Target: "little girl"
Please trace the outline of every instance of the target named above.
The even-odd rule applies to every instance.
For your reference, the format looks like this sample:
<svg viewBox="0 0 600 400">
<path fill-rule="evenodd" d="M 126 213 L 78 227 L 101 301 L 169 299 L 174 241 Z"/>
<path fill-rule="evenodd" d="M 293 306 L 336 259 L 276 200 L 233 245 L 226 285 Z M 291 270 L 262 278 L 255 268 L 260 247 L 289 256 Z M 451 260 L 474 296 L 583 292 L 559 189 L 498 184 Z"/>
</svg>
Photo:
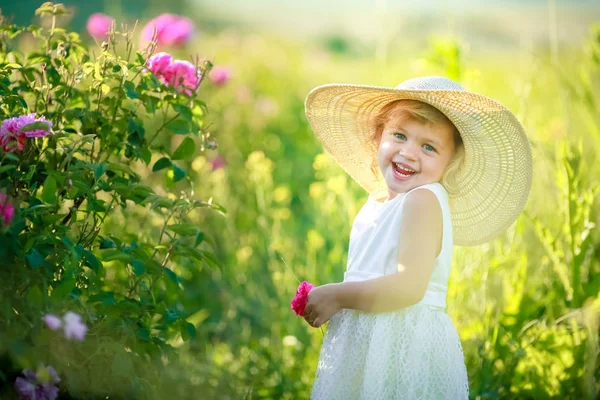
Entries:
<svg viewBox="0 0 600 400">
<path fill-rule="evenodd" d="M 306 98 L 306 114 L 312 128 L 326 150 L 370 195 L 355 218 L 350 235 L 347 270 L 343 282 L 316 287 L 309 294 L 304 316 L 310 326 L 317 327 L 331 320 L 322 347 L 312 394 L 313 399 L 466 399 L 469 393 L 467 374 L 460 340 L 451 320 L 445 312 L 448 279 L 450 275 L 453 245 L 476 245 L 494 238 L 512 224 L 524 207 L 531 186 L 532 172 L 531 148 L 522 126 L 508 109 L 490 98 L 466 91 L 454 81 L 439 76 L 410 79 L 395 88 L 332 84 L 314 88 Z"/>
</svg>

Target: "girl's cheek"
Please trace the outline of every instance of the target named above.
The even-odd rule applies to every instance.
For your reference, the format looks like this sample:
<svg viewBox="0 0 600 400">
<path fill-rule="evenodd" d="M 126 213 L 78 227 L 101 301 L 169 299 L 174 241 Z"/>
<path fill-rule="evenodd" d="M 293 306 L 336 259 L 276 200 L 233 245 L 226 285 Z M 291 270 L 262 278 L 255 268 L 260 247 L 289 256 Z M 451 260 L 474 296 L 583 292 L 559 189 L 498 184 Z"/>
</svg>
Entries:
<svg viewBox="0 0 600 400">
<path fill-rule="evenodd" d="M 391 145 L 391 143 L 389 141 L 385 140 L 381 142 L 380 147 L 382 150 L 387 151 L 390 149 Z"/>
</svg>

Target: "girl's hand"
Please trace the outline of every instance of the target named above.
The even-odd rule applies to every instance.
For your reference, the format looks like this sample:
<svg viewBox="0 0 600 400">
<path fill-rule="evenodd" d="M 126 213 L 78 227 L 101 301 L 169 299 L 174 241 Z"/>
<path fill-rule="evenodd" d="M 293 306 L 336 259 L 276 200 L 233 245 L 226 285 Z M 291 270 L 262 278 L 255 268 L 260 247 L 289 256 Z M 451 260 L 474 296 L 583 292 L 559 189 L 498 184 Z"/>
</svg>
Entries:
<svg viewBox="0 0 600 400">
<path fill-rule="evenodd" d="M 334 283 L 316 287 L 309 292 L 308 299 L 304 314 L 304 318 L 311 326 L 316 328 L 319 327 L 325 323 L 335 314 L 341 309 L 337 296 L 337 291 L 339 287 L 339 283 Z"/>
</svg>

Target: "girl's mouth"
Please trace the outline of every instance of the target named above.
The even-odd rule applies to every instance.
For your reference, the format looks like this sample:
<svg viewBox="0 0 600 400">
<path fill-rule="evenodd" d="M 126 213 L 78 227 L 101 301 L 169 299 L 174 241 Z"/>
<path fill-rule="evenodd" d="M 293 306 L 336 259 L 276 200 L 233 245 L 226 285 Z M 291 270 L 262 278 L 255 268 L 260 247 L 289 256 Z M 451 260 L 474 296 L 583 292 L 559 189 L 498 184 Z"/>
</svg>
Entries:
<svg viewBox="0 0 600 400">
<path fill-rule="evenodd" d="M 403 181 L 406 180 L 410 179 L 416 172 L 415 170 L 411 169 L 411 168 L 401 164 L 392 162 L 392 166 L 394 174 L 394 176 L 398 179 Z"/>
</svg>

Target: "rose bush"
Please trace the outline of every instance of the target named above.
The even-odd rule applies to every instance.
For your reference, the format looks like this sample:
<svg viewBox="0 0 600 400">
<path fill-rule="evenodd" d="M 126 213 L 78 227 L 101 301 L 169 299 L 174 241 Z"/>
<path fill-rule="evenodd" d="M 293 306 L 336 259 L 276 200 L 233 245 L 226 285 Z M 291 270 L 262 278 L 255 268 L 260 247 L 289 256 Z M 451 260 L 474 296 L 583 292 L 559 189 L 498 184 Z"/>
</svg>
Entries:
<svg viewBox="0 0 600 400">
<path fill-rule="evenodd" d="M 195 193 L 188 163 L 199 153 L 217 145 L 203 123 L 208 108 L 200 98 L 200 83 L 210 70 L 211 63 L 168 62 L 163 79 L 147 62 L 155 50 L 155 43 L 136 53 L 131 32 L 114 32 L 99 47 L 87 48 L 77 34 L 55 26 L 56 16 L 68 12 L 61 4 L 44 3 L 35 13 L 52 20 L 51 28 L 21 27 L 0 21 L 0 199 L 0 387 L 0 396 L 55 396 L 58 390 L 68 398 L 164 398 L 166 393 L 177 398 L 189 398 L 204 382 L 193 381 L 180 362 L 183 353 L 174 348 L 194 349 L 197 335 L 210 335 L 210 329 L 200 326 L 206 298 L 212 291 L 204 288 L 207 272 L 218 268 L 210 240 L 199 225 L 190 223 L 190 217 L 223 210 L 205 193 Z M 20 39 L 27 38 L 30 50 L 24 54 L 19 51 Z M 105 33 L 106 24 L 93 31 L 99 35 Z"/>
</svg>

